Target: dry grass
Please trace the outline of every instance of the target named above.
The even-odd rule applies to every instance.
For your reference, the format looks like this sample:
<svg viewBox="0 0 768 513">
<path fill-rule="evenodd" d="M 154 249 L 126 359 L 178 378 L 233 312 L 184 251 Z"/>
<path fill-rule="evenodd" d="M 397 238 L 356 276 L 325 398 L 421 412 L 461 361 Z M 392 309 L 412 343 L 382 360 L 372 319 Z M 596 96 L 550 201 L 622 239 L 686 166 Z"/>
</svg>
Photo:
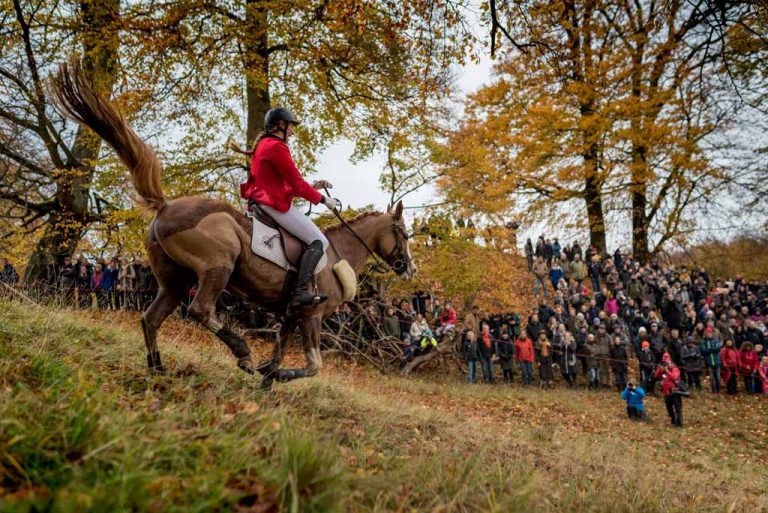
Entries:
<svg viewBox="0 0 768 513">
<path fill-rule="evenodd" d="M 166 377 L 148 377 L 136 315 L 44 310 L 0 301 L 0 510 L 5 511 L 548 511 L 567 512 L 768 511 L 768 471 L 765 466 L 767 399 L 700 396 L 686 402 L 687 428 L 681 431 L 667 427 L 662 401 L 650 400 L 652 424 L 634 424 L 624 420 L 622 404 L 614 394 L 558 389 L 552 391 L 463 385 L 457 375 L 414 378 L 386 377 L 348 362 L 330 361 L 319 378 L 282 385 L 272 394 L 260 393 L 257 380 L 238 371 L 225 347 L 192 325 L 175 320 L 163 328 L 160 347 L 170 371 Z M 268 354 L 269 344 L 254 342 L 257 353 Z"/>
</svg>

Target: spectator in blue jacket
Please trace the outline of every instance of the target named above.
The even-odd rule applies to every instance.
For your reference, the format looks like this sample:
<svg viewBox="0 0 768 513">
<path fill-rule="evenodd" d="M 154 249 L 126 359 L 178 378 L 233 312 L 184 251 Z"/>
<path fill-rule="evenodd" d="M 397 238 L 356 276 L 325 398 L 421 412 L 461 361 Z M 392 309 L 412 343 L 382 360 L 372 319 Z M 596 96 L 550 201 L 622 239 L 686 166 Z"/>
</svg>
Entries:
<svg viewBox="0 0 768 513">
<path fill-rule="evenodd" d="M 558 288 L 559 281 L 564 277 L 564 273 L 562 269 L 559 264 L 559 260 L 555 259 L 551 268 L 549 271 L 549 278 L 555 292 Z"/>
<path fill-rule="evenodd" d="M 699 348 L 709 373 L 713 393 L 719 393 L 721 382 L 721 361 L 720 352 L 722 348 L 721 342 L 713 337 L 713 330 L 707 328 L 700 343 Z"/>
<path fill-rule="evenodd" d="M 101 286 L 105 299 L 104 299 L 107 308 L 114 308 L 115 302 L 115 294 L 119 271 L 116 258 L 112 258 L 103 271 Z"/>
<path fill-rule="evenodd" d="M 562 249 L 560 244 L 557 238 L 554 238 L 552 245 L 552 249 L 553 257 L 558 260 L 560 260 L 561 259 Z"/>
<path fill-rule="evenodd" d="M 633 382 L 629 382 L 626 387 L 621 393 L 620 397 L 627 402 L 627 411 L 628 417 L 632 420 L 647 420 L 647 417 L 645 413 L 644 400 L 646 394 L 642 387 L 636 386 Z"/>
</svg>

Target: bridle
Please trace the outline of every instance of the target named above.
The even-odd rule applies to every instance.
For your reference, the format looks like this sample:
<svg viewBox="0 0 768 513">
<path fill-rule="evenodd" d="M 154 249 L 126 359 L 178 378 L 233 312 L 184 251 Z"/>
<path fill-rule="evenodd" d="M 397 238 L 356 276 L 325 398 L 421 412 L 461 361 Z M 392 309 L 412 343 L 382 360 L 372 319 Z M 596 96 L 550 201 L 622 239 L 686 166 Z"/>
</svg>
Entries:
<svg viewBox="0 0 768 513">
<path fill-rule="evenodd" d="M 383 262 L 368 245 L 342 217 L 337 210 L 332 210 L 334 215 L 344 227 L 348 229 L 353 235 L 363 246 L 374 261 L 372 271 L 383 273 L 391 269 L 395 274 L 399 275 L 405 272 L 413 262 L 409 255 L 407 246 L 410 236 L 406 231 L 403 225 L 396 221 L 391 224 L 395 240 L 395 244 Z M 390 264 L 389 262 L 395 254 L 397 250 L 400 252 L 400 257 Z M 340 255 L 331 242 L 331 246 L 338 260 Z M 327 189 L 323 190 L 330 196 Z M 311 212 L 311 208 L 307 215 Z"/>
<path fill-rule="evenodd" d="M 408 248 L 407 246 L 410 236 L 406 231 L 402 224 L 393 221 L 392 226 L 395 239 L 395 244 L 390 253 L 385 260 L 388 261 L 394 256 L 396 251 L 399 251 L 401 256 L 390 265 L 395 274 L 399 275 L 405 272 L 409 267 L 409 265 L 413 262 L 408 253 Z"/>
</svg>

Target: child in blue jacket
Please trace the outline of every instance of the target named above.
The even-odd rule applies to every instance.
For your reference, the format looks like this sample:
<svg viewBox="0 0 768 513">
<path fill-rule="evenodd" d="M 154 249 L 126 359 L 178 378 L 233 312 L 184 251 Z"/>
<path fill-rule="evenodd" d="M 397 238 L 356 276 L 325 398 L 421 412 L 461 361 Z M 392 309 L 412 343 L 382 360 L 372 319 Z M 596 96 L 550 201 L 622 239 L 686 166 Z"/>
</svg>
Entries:
<svg viewBox="0 0 768 513">
<path fill-rule="evenodd" d="M 627 402 L 627 414 L 631 420 L 647 420 L 647 418 L 643 401 L 646 395 L 646 394 L 642 387 L 638 387 L 634 383 L 629 382 L 626 387 L 621 393 L 621 398 Z"/>
</svg>

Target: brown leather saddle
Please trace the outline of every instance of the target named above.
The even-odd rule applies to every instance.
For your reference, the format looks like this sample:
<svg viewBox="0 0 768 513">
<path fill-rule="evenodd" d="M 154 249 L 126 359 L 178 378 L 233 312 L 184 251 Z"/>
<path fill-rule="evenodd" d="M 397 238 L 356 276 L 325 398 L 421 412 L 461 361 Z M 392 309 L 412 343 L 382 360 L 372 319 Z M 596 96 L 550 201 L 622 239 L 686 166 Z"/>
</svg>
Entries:
<svg viewBox="0 0 768 513">
<path fill-rule="evenodd" d="M 261 222 L 265 225 L 278 231 L 280 235 L 280 242 L 287 259 L 290 264 L 296 269 L 298 269 L 301 257 L 306 245 L 289 232 L 284 229 L 255 202 L 249 201 L 248 206 L 248 210 L 253 216 L 255 221 Z"/>
</svg>

